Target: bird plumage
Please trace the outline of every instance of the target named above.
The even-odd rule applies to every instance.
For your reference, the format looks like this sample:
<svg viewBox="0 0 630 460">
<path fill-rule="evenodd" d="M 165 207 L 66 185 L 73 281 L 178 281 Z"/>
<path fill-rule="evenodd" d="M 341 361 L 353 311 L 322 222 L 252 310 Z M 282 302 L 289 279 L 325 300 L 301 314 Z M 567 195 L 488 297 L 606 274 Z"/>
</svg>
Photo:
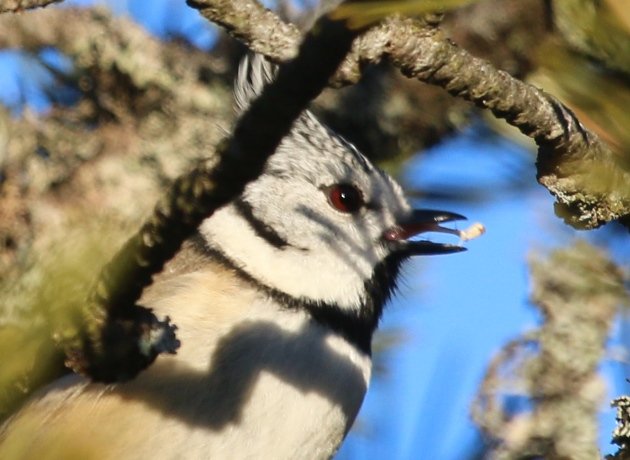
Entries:
<svg viewBox="0 0 630 460">
<path fill-rule="evenodd" d="M 347 433 L 362 403 L 370 378 L 370 342 L 385 303 L 394 288 L 400 264 L 411 255 L 426 251 L 455 252 L 459 247 L 407 241 L 408 234 L 440 229 L 436 223 L 461 217 L 454 214 L 429 212 L 403 232 L 414 215 L 398 184 L 373 165 L 350 144 L 324 126 L 310 113 L 305 111 L 268 162 L 262 175 L 247 186 L 241 196 L 204 221 L 197 235 L 188 241 L 143 296 L 141 303 L 175 322 L 182 345 L 176 356 L 164 356 L 131 382 L 107 386 L 91 383 L 79 376 L 68 376 L 40 391 L 0 432 L 0 458 L 54 458 L 55 449 L 69 446 L 67 439 L 85 443 L 93 458 L 124 458 L 311 459 L 332 457 Z M 240 69 L 235 92 L 238 109 L 242 112 L 272 76 L 272 68 L 258 56 Z"/>
</svg>

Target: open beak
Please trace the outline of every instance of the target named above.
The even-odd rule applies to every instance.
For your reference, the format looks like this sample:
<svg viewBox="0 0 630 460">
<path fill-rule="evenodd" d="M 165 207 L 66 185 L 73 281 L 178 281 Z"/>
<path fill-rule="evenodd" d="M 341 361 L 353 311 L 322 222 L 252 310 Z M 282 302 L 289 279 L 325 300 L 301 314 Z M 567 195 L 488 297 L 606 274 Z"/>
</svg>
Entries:
<svg viewBox="0 0 630 460">
<path fill-rule="evenodd" d="M 453 221 L 466 220 L 464 216 L 455 213 L 444 211 L 419 209 L 414 211 L 403 221 L 396 226 L 389 229 L 383 234 L 383 239 L 397 251 L 402 252 L 409 256 L 420 255 L 426 255 L 447 254 L 465 251 L 466 248 L 458 245 L 438 243 L 424 240 L 411 240 L 409 239 L 424 232 L 434 232 L 454 234 L 462 237 L 462 232 L 449 228 L 440 226 L 440 224 Z"/>
</svg>

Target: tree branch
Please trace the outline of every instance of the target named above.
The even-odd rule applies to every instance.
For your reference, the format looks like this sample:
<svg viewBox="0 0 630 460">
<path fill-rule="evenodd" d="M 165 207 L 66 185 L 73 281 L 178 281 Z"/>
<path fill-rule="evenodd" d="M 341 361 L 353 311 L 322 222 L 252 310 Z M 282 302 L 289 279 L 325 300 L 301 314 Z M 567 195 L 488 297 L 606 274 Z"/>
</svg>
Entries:
<svg viewBox="0 0 630 460">
<path fill-rule="evenodd" d="M 286 61 L 292 58 L 296 55 L 301 38 L 301 33 L 294 25 L 285 23 L 273 12 L 265 8 L 258 2 L 249 0 L 243 1 L 235 0 L 187 0 L 188 5 L 198 10 L 200 14 L 210 21 L 221 26 L 234 38 L 246 44 L 252 51 L 264 55 L 272 61 L 278 63 Z"/>
<path fill-rule="evenodd" d="M 552 96 L 497 69 L 487 62 L 472 56 L 449 41 L 432 23 L 424 24 L 414 20 L 392 17 L 357 40 L 351 53 L 330 83 L 336 86 L 354 83 L 361 77 L 361 65 L 387 58 L 408 77 L 443 87 L 452 94 L 470 101 L 483 108 L 490 109 L 495 116 L 502 118 L 536 141 L 539 147 L 538 158 L 538 181 L 557 198 L 556 211 L 573 227 L 590 229 L 630 215 L 630 166 L 615 154 L 596 135 L 585 128 L 570 110 Z M 206 18 L 225 27 L 230 34 L 254 50 L 276 61 L 284 61 L 294 55 L 300 33 L 255 1 L 197 0 L 195 5 Z"/>
<path fill-rule="evenodd" d="M 152 278 L 174 254 L 205 218 L 240 194 L 248 182 L 255 179 L 262 171 L 267 159 L 274 151 L 308 103 L 322 90 L 349 50 L 354 39 L 361 31 L 348 29 L 344 23 L 322 16 L 306 36 L 296 59 L 280 67 L 276 78 L 251 105 L 238 122 L 230 138 L 218 146 L 216 157 L 199 164 L 192 172 L 179 178 L 156 207 L 154 213 L 135 236 L 124 246 L 104 269 L 85 309 L 85 324 L 81 336 L 70 340 L 67 346 L 68 365 L 76 371 L 89 375 L 92 379 L 106 382 L 129 379 L 152 363 L 159 353 L 174 352 L 178 344 L 168 318 L 160 323 L 150 311 L 135 304 L 145 287 L 151 284 Z"/>
<path fill-rule="evenodd" d="M 140 218 L 147 215 L 165 190 L 165 182 L 190 169 L 204 152 L 212 152 L 233 120 L 232 95 L 227 82 L 228 57 L 210 56 L 181 42 L 164 42 L 152 36 L 140 26 L 126 18 L 115 17 L 104 9 L 48 8 L 17 15 L 0 15 L 0 48 L 16 48 L 32 54 L 31 60 L 38 62 L 40 49 L 54 47 L 72 59 L 72 70 L 59 76 L 66 84 L 56 79 L 44 85 L 44 91 L 50 92 L 53 104 L 67 86 L 79 91 L 80 98 L 75 105 L 55 104 L 45 113 L 33 114 L 27 109 L 20 118 L 0 113 L 0 128 L 5 127 L 8 143 L 0 143 L 0 158 L 5 148 L 5 161 L 0 161 L 0 240 L 16 242 L 11 246 L 5 247 L 0 257 L 0 279 L 7 279 L 9 272 L 16 273 L 27 269 L 24 256 L 34 245 L 41 249 L 75 216 L 86 213 L 91 216 L 88 220 L 123 221 L 135 229 Z M 41 202 L 48 202 L 45 218 L 41 213 Z M 92 214 L 94 208 L 100 209 L 97 217 Z"/>
<path fill-rule="evenodd" d="M 29 9 L 39 8 L 47 6 L 53 3 L 57 3 L 63 0 L 0 0 L 0 13 L 10 12 L 14 13 L 23 11 Z"/>
<path fill-rule="evenodd" d="M 552 96 L 497 69 L 487 62 L 472 56 L 436 33 L 424 35 L 412 21 L 393 19 L 394 28 L 401 32 L 392 35 L 387 52 L 393 62 L 405 75 L 443 87 L 451 94 L 471 101 L 480 107 L 490 109 L 496 117 L 502 118 L 536 141 L 538 148 L 538 181 L 557 197 L 557 210 L 568 223 L 577 228 L 594 228 L 630 214 L 630 169 L 593 133 L 587 130 L 569 109 Z"/>
<path fill-rule="evenodd" d="M 611 455 L 606 456 L 606 460 L 626 460 L 630 459 L 630 396 L 625 395 L 614 399 L 611 403 L 611 406 L 617 408 L 616 421 L 616 426 L 613 432 L 612 441 L 614 443 L 618 446 L 618 451 Z"/>
<path fill-rule="evenodd" d="M 569 458 L 577 460 L 599 458 L 597 446 L 597 413 L 605 390 L 603 381 L 597 372 L 617 309 L 630 300 L 624 285 L 624 274 L 604 253 L 580 240 L 574 247 L 554 251 L 547 259 L 531 262 L 532 290 L 532 301 L 541 311 L 544 321 L 540 329 L 506 345 L 488 369 L 473 408 L 473 417 L 496 446 L 493 458 L 502 459 L 531 458 Z M 509 395 L 530 399 L 532 406 L 530 411 L 514 414 L 510 413 L 505 403 Z M 511 385 L 500 375 L 503 369 L 512 378 Z M 519 369 L 516 381 L 509 370 Z M 521 356 L 518 363 L 514 361 L 520 352 Z"/>
</svg>

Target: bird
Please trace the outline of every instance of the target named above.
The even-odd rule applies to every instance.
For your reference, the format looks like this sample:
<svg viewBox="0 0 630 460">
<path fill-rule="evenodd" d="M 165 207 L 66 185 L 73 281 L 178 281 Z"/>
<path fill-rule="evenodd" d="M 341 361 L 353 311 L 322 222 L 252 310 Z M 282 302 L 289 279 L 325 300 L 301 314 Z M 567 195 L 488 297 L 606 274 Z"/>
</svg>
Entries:
<svg viewBox="0 0 630 460">
<path fill-rule="evenodd" d="M 325 459 L 333 456 L 351 428 L 368 388 L 371 374 L 371 342 L 385 305 L 394 292 L 402 263 L 414 256 L 461 252 L 465 247 L 414 238 L 424 232 L 464 233 L 440 225 L 465 218 L 452 212 L 411 208 L 399 184 L 308 111 L 303 112 L 267 163 L 261 176 L 247 185 L 242 194 L 207 218 L 142 296 L 140 303 L 161 316 L 169 316 L 177 325 L 181 346 L 175 355 L 161 356 L 153 365 L 129 382 L 104 385 L 78 375 L 67 375 L 40 390 L 0 428 L 0 458 L 195 459 Z M 246 57 L 239 69 L 234 89 L 237 112 L 243 113 L 273 77 L 275 69 L 262 56 Z"/>
</svg>

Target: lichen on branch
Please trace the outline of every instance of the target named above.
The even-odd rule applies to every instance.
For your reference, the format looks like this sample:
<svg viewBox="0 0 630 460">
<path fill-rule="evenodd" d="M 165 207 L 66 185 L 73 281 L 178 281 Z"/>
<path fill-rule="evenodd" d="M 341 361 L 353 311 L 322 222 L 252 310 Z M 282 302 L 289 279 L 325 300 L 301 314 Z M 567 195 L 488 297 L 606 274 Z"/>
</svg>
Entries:
<svg viewBox="0 0 630 460">
<path fill-rule="evenodd" d="M 531 262 L 531 301 L 542 314 L 541 327 L 507 344 L 489 366 L 473 407 L 473 417 L 489 439 L 497 459 L 535 458 L 568 458 L 578 460 L 600 459 L 598 449 L 597 416 L 605 394 L 605 384 L 598 372 L 614 317 L 621 307 L 630 304 L 630 295 L 626 286 L 626 275 L 604 252 L 583 241 L 579 241 L 573 246 L 552 251 L 548 256 L 534 258 Z M 507 402 L 510 396 L 527 399 L 531 409 L 518 413 L 510 413 Z M 516 377 L 506 369 L 518 369 Z"/>
<path fill-rule="evenodd" d="M 66 344 L 69 367 L 98 381 L 111 382 L 131 378 L 152 363 L 161 352 L 175 352 L 178 345 L 173 328 L 168 321 L 158 321 L 149 310 L 136 305 L 144 288 L 151 284 L 153 275 L 161 271 L 165 263 L 173 257 L 185 240 L 193 234 L 204 219 L 239 195 L 248 183 L 260 175 L 267 160 L 290 130 L 294 122 L 313 98 L 319 94 L 350 49 L 354 38 L 363 30 L 348 28 L 343 21 L 332 20 L 324 14 L 302 41 L 296 58 L 280 67 L 276 77 L 251 104 L 238 121 L 231 135 L 218 146 L 212 159 L 202 162 L 190 172 L 179 177 L 160 201 L 147 221 L 105 267 L 84 309 L 85 325 L 78 337 L 71 337 Z M 149 341 L 155 336 L 166 337 L 166 343 Z"/>
<path fill-rule="evenodd" d="M 630 217 L 630 168 L 628 162 L 619 157 L 595 134 L 586 129 L 572 112 L 554 97 L 499 70 L 486 61 L 474 57 L 448 40 L 434 24 L 392 16 L 356 41 L 353 50 L 330 83 L 337 86 L 358 82 L 363 65 L 388 59 L 408 77 L 441 86 L 454 95 L 468 100 L 502 118 L 536 141 L 539 147 L 538 164 L 538 181 L 557 198 L 556 212 L 569 224 L 577 228 L 593 229 L 608 222 Z M 285 23 L 255 0 L 194 0 L 194 6 L 208 19 L 226 28 L 229 33 L 256 51 L 281 62 L 291 57 L 299 40 L 298 30 Z"/>
<path fill-rule="evenodd" d="M 29 9 L 39 8 L 47 6 L 51 4 L 60 2 L 63 0 L 0 0 L 0 14 L 8 12 L 15 13 L 23 11 Z"/>
</svg>

